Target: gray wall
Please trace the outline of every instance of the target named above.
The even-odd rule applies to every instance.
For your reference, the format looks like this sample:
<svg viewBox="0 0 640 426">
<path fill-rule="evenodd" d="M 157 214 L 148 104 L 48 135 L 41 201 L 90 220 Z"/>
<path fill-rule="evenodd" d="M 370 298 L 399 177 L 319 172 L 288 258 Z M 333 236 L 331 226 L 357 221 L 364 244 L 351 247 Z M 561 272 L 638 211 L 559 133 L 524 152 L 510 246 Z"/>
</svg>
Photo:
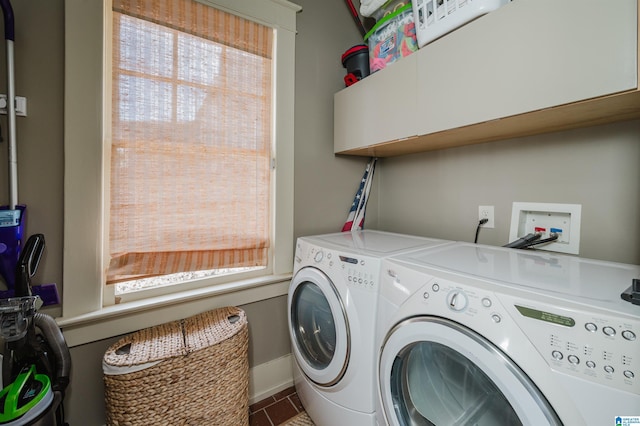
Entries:
<svg viewBox="0 0 640 426">
<path fill-rule="evenodd" d="M 18 203 L 27 205 L 27 214 L 25 235 L 40 233 L 45 234 L 46 250 L 33 283 L 56 283 L 61 291 L 62 273 L 63 176 L 63 143 L 64 49 L 64 0 L 22 0 L 12 2 L 15 19 L 15 95 L 27 97 L 27 116 L 16 118 L 18 177 Z M 6 116 L 1 116 L 0 124 L 3 141 L 0 146 L 0 204 L 8 204 L 8 140 Z M 0 92 L 7 94 L 6 50 L 3 36 L 0 51 Z"/>
<path fill-rule="evenodd" d="M 309 1 L 293 1 L 302 6 L 304 10 L 298 14 L 296 46 L 295 187 L 295 214 L 294 232 L 296 237 L 300 235 L 340 231 L 367 162 L 364 158 L 338 158 L 333 155 L 333 93 L 344 87 L 343 77 L 345 73 L 339 58 L 346 49 L 359 42 L 359 34 L 351 19 L 345 4 L 341 0 Z M 117 340 L 114 338 L 72 348 L 72 382 L 67 399 L 67 413 L 70 423 L 89 426 L 104 424 L 104 401 L 101 363 L 104 350 Z M 249 356 L 250 366 L 258 365 L 290 353 L 286 311 L 286 295 L 241 307 L 249 318 Z M 376 215 L 373 209 L 366 222 L 371 226 L 375 225 Z M 328 32 L 326 22 L 332 22 L 334 28 Z M 376 203 L 373 196 L 372 205 Z"/>
<path fill-rule="evenodd" d="M 640 120 L 538 136 L 424 153 L 416 155 L 382 159 L 379 172 L 379 224 L 381 229 L 465 241 L 473 241 L 478 220 L 478 205 L 495 205 L 496 229 L 481 229 L 478 242 L 486 244 L 501 245 L 508 244 L 512 202 L 532 202 L 582 204 L 582 218 L 580 256 L 629 263 L 640 263 L 640 167 Z"/>
<path fill-rule="evenodd" d="M 480 242 L 497 245 L 507 243 L 511 201 L 579 203 L 583 205 L 583 220 L 581 254 L 588 257 L 638 263 L 639 245 L 636 238 L 639 230 L 638 170 L 640 121 L 627 123 L 381 160 L 378 165 L 367 218 L 367 227 L 458 240 L 473 241 L 479 204 L 496 206 L 497 229 L 481 231 Z M 295 137 L 295 236 L 338 231 L 343 224 L 367 158 L 333 156 L 333 94 L 344 87 L 340 56 L 348 48 L 360 42 L 358 33 L 342 0 L 294 0 L 304 8 L 298 16 Z M 47 250 L 34 283 L 62 281 L 63 166 L 64 0 L 21 0 L 13 2 L 16 19 L 17 38 L 16 42 L 17 94 L 28 98 L 28 117 L 18 119 L 19 201 L 28 205 L 27 234 L 42 232 L 47 238 Z M 102 354 L 116 338 L 72 348 L 72 381 L 66 402 L 69 423 L 88 426 L 102 424 L 104 408 L 101 367 Z M 286 296 L 242 306 L 248 314 L 250 325 L 250 363 L 255 366 L 289 353 L 285 308 Z M 7 173 L 0 175 L 0 203 L 7 199 Z M 6 165 L 6 143 L 0 146 L 0 162 Z M 0 68 L 5 70 L 3 46 L 0 50 Z M 6 140 L 6 119 L 0 118 L 3 136 Z M 0 80 L 0 90 L 6 94 L 5 82 Z"/>
<path fill-rule="evenodd" d="M 357 157 L 336 157 L 333 153 L 333 94 L 345 87 L 343 79 L 346 72 L 341 63 L 341 56 L 348 48 L 363 42 L 343 0 L 293 0 L 304 8 L 297 18 L 298 34 L 296 41 L 296 100 L 295 137 L 295 205 L 295 236 L 308 235 L 340 231 L 343 225 L 368 159 Z M 367 210 L 366 226 L 374 228 L 377 224 L 377 213 L 374 207 Z M 375 207 L 377 194 L 372 194 L 370 205 Z"/>
</svg>

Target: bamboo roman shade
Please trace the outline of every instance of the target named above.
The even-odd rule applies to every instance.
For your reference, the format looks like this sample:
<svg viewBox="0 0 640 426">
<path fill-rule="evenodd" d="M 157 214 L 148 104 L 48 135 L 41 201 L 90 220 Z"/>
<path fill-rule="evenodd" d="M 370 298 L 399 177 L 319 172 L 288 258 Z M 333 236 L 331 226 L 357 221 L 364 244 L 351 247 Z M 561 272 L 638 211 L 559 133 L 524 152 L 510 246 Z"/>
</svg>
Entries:
<svg viewBox="0 0 640 426">
<path fill-rule="evenodd" d="M 190 0 L 113 0 L 112 130 L 110 180 L 110 214 L 108 283 L 180 272 L 266 265 L 270 238 L 271 151 L 272 131 L 272 63 L 273 32 L 270 28 Z"/>
</svg>

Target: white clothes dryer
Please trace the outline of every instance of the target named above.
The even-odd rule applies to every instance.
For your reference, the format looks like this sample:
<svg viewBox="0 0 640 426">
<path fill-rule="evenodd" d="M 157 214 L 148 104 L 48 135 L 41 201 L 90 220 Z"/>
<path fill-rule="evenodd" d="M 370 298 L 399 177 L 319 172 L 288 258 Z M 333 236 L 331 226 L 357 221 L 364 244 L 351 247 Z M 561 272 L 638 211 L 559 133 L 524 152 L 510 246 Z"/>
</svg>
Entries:
<svg viewBox="0 0 640 426">
<path fill-rule="evenodd" d="M 640 307 L 623 300 L 620 296 L 640 274 L 640 266 L 593 260 L 533 251 L 457 243 L 423 252 L 419 251 L 382 260 L 382 268 L 377 343 L 379 350 L 379 391 L 377 407 L 378 423 L 394 425 L 516 425 L 615 426 L 617 419 L 640 417 Z"/>
<path fill-rule="evenodd" d="M 376 395 L 374 333 L 379 284 L 380 260 L 387 256 L 421 248 L 439 246 L 450 242 L 441 240 L 404 235 L 372 230 L 364 230 L 298 238 L 296 247 L 294 273 L 288 296 L 288 320 L 294 358 L 294 382 L 301 402 L 317 426 L 371 426 L 376 424 L 374 411 Z"/>
</svg>

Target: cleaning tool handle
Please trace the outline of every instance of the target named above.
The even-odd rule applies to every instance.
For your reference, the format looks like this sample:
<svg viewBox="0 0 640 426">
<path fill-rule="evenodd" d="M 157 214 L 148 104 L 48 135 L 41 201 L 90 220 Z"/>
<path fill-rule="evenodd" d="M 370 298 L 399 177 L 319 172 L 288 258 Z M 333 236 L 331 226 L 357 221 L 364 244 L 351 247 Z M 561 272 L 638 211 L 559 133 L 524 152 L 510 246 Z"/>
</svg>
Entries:
<svg viewBox="0 0 640 426">
<path fill-rule="evenodd" d="M 5 39 L 8 40 L 15 41 L 14 21 L 14 17 L 12 8 L 9 0 L 0 0 L 0 6 L 2 9 L 4 17 Z"/>
<path fill-rule="evenodd" d="M 3 12 L 4 19 L 6 46 L 7 84 L 7 101 L 8 131 L 9 141 L 8 148 L 9 192 L 9 209 L 14 210 L 18 202 L 17 173 L 16 125 L 15 121 L 16 117 L 15 104 L 15 85 L 14 44 L 15 38 L 13 9 L 9 0 L 0 0 L 0 6 Z"/>
<path fill-rule="evenodd" d="M 359 17 L 358 13 L 353 4 L 351 0 L 345 0 L 348 7 L 350 11 L 351 15 L 359 30 L 363 38 L 365 36 L 366 32 L 366 31 L 362 22 Z"/>
<path fill-rule="evenodd" d="M 15 272 L 15 296 L 32 296 L 31 283 L 31 279 L 35 274 L 45 248 L 45 239 L 43 234 L 35 234 L 30 236 L 25 244 L 19 257 Z"/>
</svg>

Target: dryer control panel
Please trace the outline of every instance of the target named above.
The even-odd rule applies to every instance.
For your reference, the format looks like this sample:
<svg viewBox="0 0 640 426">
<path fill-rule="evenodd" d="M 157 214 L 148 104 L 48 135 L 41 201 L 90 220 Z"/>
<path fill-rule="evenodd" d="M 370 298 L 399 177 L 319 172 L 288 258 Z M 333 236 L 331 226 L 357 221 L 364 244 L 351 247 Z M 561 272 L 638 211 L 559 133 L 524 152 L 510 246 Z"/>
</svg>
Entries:
<svg viewBox="0 0 640 426">
<path fill-rule="evenodd" d="M 374 257 L 360 254 L 348 253 L 326 248 L 316 246 L 302 241 L 298 241 L 295 256 L 296 268 L 300 265 L 312 265 L 319 268 L 330 276 L 333 281 L 337 280 L 338 275 L 342 283 L 346 284 L 347 287 L 376 292 L 378 288 L 378 280 L 379 276 L 380 260 Z"/>
</svg>

